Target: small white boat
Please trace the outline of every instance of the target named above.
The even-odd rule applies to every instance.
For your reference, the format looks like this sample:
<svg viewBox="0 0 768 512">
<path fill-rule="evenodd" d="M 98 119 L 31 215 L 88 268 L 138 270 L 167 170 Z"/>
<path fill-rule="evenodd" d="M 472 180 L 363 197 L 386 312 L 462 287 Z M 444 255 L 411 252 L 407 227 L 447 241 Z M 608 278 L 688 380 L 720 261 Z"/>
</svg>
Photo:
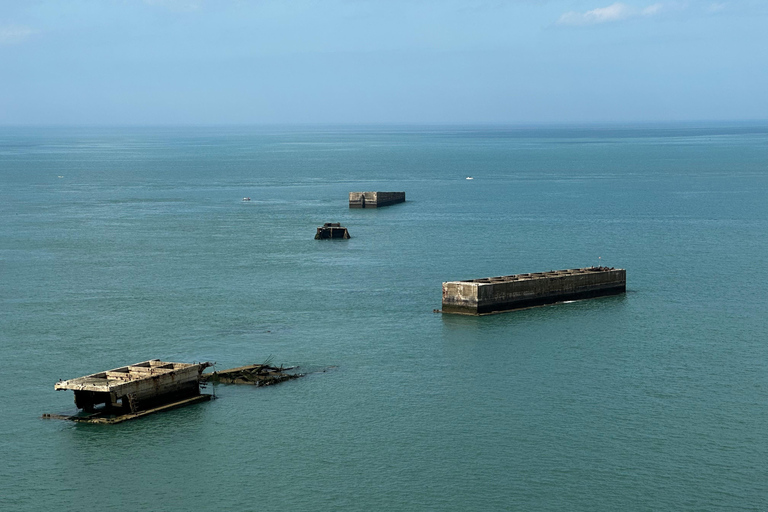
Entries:
<svg viewBox="0 0 768 512">
<path fill-rule="evenodd" d="M 245 197 L 241 200 L 245 202 L 251 201 L 251 198 L 249 197 Z"/>
<path fill-rule="evenodd" d="M 473 180 L 474 178 L 470 176 L 466 177 L 466 180 Z"/>
</svg>

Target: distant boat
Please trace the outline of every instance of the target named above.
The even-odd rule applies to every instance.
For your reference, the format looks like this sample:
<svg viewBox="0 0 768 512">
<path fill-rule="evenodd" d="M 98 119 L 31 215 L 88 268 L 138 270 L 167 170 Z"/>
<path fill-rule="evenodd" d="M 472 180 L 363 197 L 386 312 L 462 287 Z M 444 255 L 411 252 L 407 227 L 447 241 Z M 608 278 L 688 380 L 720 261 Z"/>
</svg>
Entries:
<svg viewBox="0 0 768 512">
<path fill-rule="evenodd" d="M 246 202 L 248 201 L 251 201 L 251 198 L 249 197 L 245 197 L 241 200 Z"/>
<path fill-rule="evenodd" d="M 473 180 L 474 178 L 470 176 L 466 177 L 467 180 Z"/>
</svg>

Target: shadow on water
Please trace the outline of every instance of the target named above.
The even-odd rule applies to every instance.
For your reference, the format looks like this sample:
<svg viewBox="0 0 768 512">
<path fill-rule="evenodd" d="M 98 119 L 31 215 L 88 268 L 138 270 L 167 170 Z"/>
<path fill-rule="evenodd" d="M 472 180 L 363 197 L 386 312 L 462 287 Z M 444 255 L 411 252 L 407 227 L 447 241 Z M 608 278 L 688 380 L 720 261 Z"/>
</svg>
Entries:
<svg viewBox="0 0 768 512">
<path fill-rule="evenodd" d="M 564 321 L 598 313 L 612 315 L 621 314 L 623 308 L 628 302 L 627 294 L 633 294 L 637 292 L 629 291 L 625 294 L 551 304 L 481 316 L 453 314 L 441 314 L 444 330 L 475 330 L 479 332 L 485 329 L 509 327 L 523 327 L 541 322 Z"/>
</svg>

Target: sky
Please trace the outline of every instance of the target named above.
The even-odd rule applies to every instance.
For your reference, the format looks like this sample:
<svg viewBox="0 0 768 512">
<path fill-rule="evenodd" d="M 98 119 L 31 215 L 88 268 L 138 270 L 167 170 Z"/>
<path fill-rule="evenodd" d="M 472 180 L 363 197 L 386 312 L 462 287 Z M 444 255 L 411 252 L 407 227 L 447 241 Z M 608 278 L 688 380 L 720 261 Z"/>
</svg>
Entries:
<svg viewBox="0 0 768 512">
<path fill-rule="evenodd" d="M 768 120 L 768 0 L 383 0 L 0 0 L 0 125 L 167 125 L 364 123 L 521 124 Z"/>
</svg>

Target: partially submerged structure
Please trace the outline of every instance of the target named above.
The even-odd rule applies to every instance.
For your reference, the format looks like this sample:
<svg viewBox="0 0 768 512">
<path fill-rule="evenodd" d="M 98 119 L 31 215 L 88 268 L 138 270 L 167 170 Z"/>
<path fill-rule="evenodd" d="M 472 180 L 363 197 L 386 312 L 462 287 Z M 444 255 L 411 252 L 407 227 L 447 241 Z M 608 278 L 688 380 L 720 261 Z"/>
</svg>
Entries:
<svg viewBox="0 0 768 512">
<path fill-rule="evenodd" d="M 375 208 L 405 202 L 405 192 L 372 192 L 349 192 L 349 208 Z"/>
<path fill-rule="evenodd" d="M 266 386 L 276 384 L 288 380 L 297 378 L 303 375 L 299 373 L 287 373 L 294 367 L 288 368 L 276 367 L 265 364 L 254 364 L 201 375 L 202 380 L 206 382 L 230 384 L 248 384 L 258 386 Z"/>
<path fill-rule="evenodd" d="M 212 363 L 197 363 L 193 364 L 168 362 L 156 359 L 56 383 L 53 389 L 74 391 L 75 405 L 84 412 L 87 416 L 74 416 L 64 418 L 79 421 L 114 423 L 141 416 L 146 414 L 210 399 L 210 395 L 201 395 L 200 390 L 201 373 Z"/>
<path fill-rule="evenodd" d="M 347 228 L 341 226 L 340 223 L 325 223 L 322 227 L 318 227 L 315 237 L 316 240 L 321 239 L 349 239 L 350 237 Z"/>
<path fill-rule="evenodd" d="M 508 311 L 553 303 L 624 293 L 626 289 L 626 270 L 604 267 L 590 267 L 584 268 L 532 273 L 459 281 L 446 282 L 442 284 L 442 312 L 471 315 L 481 315 Z"/>
<path fill-rule="evenodd" d="M 267 386 L 303 376 L 301 373 L 291 372 L 295 367 L 286 368 L 271 366 L 267 363 L 250 365 L 204 374 L 203 370 L 214 365 L 207 362 L 194 364 L 166 362 L 155 359 L 140 363 L 56 383 L 54 389 L 59 390 L 72 390 L 75 394 L 75 405 L 83 411 L 73 415 L 44 414 L 42 418 L 70 420 L 85 423 L 118 423 L 157 412 L 168 410 L 211 399 L 212 395 L 200 394 L 200 387 L 207 383 L 244 384 Z"/>
</svg>

